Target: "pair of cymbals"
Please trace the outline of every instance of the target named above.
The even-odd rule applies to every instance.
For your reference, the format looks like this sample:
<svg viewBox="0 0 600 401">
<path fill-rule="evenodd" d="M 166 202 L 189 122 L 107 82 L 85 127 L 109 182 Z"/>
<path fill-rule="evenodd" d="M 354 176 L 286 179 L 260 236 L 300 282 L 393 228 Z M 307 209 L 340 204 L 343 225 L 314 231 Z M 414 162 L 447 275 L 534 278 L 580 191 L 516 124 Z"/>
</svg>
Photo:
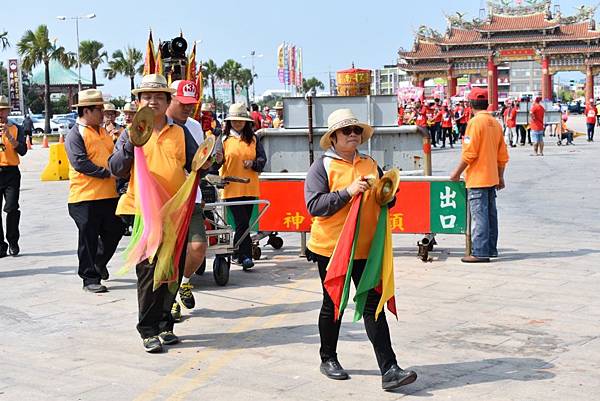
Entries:
<svg viewBox="0 0 600 401">
<path fill-rule="evenodd" d="M 378 204 L 382 206 L 386 205 L 391 202 L 394 198 L 399 186 L 400 180 L 400 172 L 397 168 L 393 168 L 384 174 L 374 185 L 373 190 L 375 195 L 375 199 Z"/>
</svg>

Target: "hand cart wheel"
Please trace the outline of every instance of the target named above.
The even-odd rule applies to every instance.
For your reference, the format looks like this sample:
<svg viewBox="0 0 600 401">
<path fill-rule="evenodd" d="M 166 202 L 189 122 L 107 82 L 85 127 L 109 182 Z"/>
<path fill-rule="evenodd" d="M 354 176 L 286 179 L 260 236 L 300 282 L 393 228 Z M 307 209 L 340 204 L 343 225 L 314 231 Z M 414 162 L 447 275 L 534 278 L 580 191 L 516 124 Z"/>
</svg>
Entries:
<svg viewBox="0 0 600 401">
<path fill-rule="evenodd" d="M 227 257 L 217 255 L 214 260 L 213 265 L 213 275 L 216 283 L 221 286 L 225 286 L 228 283 L 230 270 L 230 261 Z"/>
<path fill-rule="evenodd" d="M 260 260 L 262 253 L 262 251 L 258 243 L 252 245 L 252 258 L 255 260 Z"/>
</svg>

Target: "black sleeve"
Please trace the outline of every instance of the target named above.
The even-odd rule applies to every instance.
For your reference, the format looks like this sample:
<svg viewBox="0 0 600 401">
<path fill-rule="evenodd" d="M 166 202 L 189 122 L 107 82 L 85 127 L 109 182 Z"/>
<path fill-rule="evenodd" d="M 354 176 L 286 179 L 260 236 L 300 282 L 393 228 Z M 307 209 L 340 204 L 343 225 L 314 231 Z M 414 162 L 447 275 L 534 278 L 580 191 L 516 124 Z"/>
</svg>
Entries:
<svg viewBox="0 0 600 401">
<path fill-rule="evenodd" d="M 108 166 L 111 173 L 115 176 L 124 179 L 129 179 L 131 169 L 134 159 L 134 147 L 129 138 L 129 134 L 127 130 L 123 130 L 116 143 L 112 154 L 108 160 Z"/>
<path fill-rule="evenodd" d="M 83 138 L 78 129 L 78 125 L 74 125 L 70 132 L 67 135 L 65 141 L 65 149 L 70 163 L 73 168 L 80 173 L 93 177 L 100 178 L 108 178 L 112 174 L 105 168 L 94 164 L 88 157 Z"/>
<path fill-rule="evenodd" d="M 253 161 L 252 168 L 255 171 L 261 173 L 263 170 L 267 161 L 267 157 L 264 149 L 261 142 L 257 136 L 255 134 L 256 146 L 256 159 Z"/>
<path fill-rule="evenodd" d="M 24 156 L 27 152 L 27 150 L 26 137 L 22 126 L 17 125 L 18 132 L 17 135 L 17 140 L 18 144 L 15 150 L 20 156 Z"/>
<path fill-rule="evenodd" d="M 192 168 L 192 162 L 195 155 L 199 147 L 199 146 L 194 139 L 187 127 L 181 125 L 182 129 L 183 127 L 185 142 L 185 157 L 186 155 L 185 167 L 186 171 L 191 172 Z"/>
</svg>

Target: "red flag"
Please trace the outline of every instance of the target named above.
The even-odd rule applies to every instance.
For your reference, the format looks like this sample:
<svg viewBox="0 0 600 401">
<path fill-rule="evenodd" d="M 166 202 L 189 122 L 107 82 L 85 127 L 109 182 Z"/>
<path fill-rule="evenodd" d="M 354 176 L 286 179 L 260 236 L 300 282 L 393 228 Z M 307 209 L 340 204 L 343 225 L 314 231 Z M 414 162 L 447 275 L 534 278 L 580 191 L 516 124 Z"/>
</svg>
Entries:
<svg viewBox="0 0 600 401">
<path fill-rule="evenodd" d="M 335 320 L 339 320 L 340 310 L 345 307 L 344 294 L 347 301 L 348 291 L 344 289 L 349 283 L 347 276 L 351 271 L 351 267 L 355 245 L 355 236 L 362 198 L 362 193 L 355 197 L 352 201 L 351 207 L 333 253 L 328 264 L 326 277 L 324 281 L 324 286 L 333 301 L 335 308 Z"/>
<path fill-rule="evenodd" d="M 147 45 L 145 58 L 144 65 L 143 75 L 154 74 L 156 66 L 154 48 L 152 35 L 152 31 L 150 29 Z"/>
</svg>

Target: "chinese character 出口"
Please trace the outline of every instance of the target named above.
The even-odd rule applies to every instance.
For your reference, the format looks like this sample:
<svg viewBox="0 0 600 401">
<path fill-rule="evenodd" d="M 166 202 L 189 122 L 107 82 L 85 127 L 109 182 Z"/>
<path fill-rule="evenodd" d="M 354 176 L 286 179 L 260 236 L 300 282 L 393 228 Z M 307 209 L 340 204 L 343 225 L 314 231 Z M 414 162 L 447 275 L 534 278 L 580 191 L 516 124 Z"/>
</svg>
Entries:
<svg viewBox="0 0 600 401">
<path fill-rule="evenodd" d="M 456 202 L 454 199 L 457 195 L 456 191 L 453 191 L 449 186 L 445 186 L 445 193 L 441 192 L 440 193 L 440 207 L 443 208 L 451 207 L 455 209 L 456 209 Z"/>
<path fill-rule="evenodd" d="M 294 226 L 297 231 L 306 218 L 303 216 L 298 212 L 296 212 L 293 216 L 291 212 L 287 212 L 285 217 L 283 223 L 287 228 L 291 228 L 291 226 Z"/>
</svg>

